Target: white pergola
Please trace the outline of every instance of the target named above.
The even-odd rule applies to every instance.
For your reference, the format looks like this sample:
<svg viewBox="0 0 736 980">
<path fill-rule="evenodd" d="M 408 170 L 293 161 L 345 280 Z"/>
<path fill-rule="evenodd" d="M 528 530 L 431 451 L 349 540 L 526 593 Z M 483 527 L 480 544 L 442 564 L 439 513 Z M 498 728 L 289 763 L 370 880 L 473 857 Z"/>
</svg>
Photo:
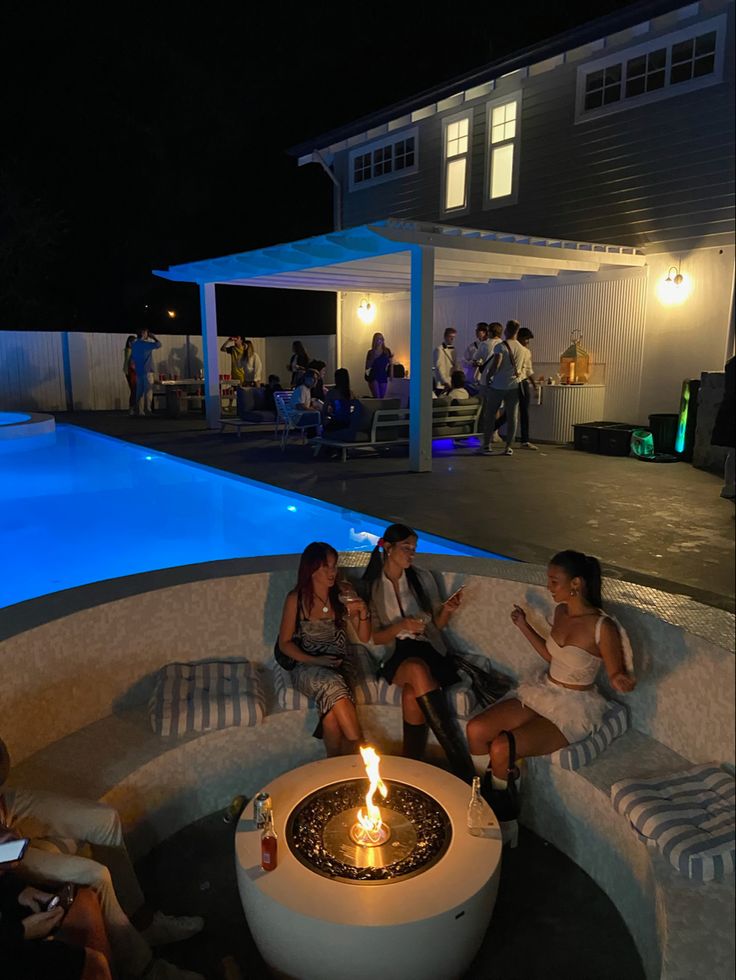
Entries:
<svg viewBox="0 0 736 980">
<path fill-rule="evenodd" d="M 431 384 L 433 337 L 433 300 L 435 288 L 554 276 L 569 272 L 594 272 L 615 266 L 639 267 L 646 263 L 642 251 L 632 247 L 587 243 L 392 219 L 385 220 L 272 247 L 154 270 L 155 275 L 174 281 L 199 284 L 204 353 L 206 414 L 209 426 L 216 427 L 220 416 L 215 285 L 220 284 L 337 292 L 410 293 L 410 362 L 410 468 L 419 472 L 431 470 Z"/>
</svg>

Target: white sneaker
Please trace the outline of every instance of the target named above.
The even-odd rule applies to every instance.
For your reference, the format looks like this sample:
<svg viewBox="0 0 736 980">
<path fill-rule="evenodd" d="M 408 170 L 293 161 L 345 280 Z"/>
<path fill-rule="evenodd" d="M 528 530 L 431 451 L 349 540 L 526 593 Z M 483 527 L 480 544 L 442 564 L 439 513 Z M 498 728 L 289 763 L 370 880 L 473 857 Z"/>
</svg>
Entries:
<svg viewBox="0 0 736 980">
<path fill-rule="evenodd" d="M 203 975 L 195 972 L 183 969 L 167 961 L 159 959 L 154 959 L 150 964 L 142 976 L 142 980 L 207 980 Z"/>
<path fill-rule="evenodd" d="M 506 446 L 503 455 L 508 456 L 512 456 L 514 451 L 512 447 L 510 446 Z"/>
<path fill-rule="evenodd" d="M 532 451 L 538 451 L 538 447 L 536 445 L 532 444 L 529 442 L 525 442 L 521 444 L 524 449 Z"/>
<path fill-rule="evenodd" d="M 498 431 L 494 431 L 492 439 L 493 443 L 497 443 L 498 444 L 502 443 L 503 441 Z"/>
<path fill-rule="evenodd" d="M 155 911 L 151 924 L 142 933 L 143 938 L 152 946 L 160 946 L 185 940 L 199 933 L 204 925 L 204 920 L 198 916 L 173 916 L 167 915 L 160 911 Z"/>
</svg>

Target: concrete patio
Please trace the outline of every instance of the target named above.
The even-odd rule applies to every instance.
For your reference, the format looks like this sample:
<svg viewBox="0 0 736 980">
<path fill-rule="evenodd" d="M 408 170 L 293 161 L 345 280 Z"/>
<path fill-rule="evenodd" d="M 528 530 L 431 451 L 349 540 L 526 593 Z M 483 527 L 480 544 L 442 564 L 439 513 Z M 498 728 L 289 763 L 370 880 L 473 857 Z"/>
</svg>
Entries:
<svg viewBox="0 0 736 980">
<path fill-rule="evenodd" d="M 685 463 L 649 464 L 638 460 L 581 453 L 566 447 L 541 445 L 538 453 L 518 450 L 513 457 L 474 457 L 472 448 L 455 448 L 448 442 L 434 444 L 435 462 L 433 473 L 411 473 L 405 447 L 349 460 L 346 464 L 327 458 L 314 459 L 310 448 L 294 441 L 283 454 L 271 433 L 244 433 L 242 438 L 207 429 L 203 419 L 130 418 L 117 412 L 57 413 L 57 421 L 78 425 L 184 458 L 291 490 L 390 521 L 402 521 L 431 532 L 522 561 L 545 562 L 554 551 L 570 546 L 599 556 L 607 574 L 691 597 L 723 609 L 734 610 L 734 504 L 719 497 L 722 480 Z"/>
</svg>

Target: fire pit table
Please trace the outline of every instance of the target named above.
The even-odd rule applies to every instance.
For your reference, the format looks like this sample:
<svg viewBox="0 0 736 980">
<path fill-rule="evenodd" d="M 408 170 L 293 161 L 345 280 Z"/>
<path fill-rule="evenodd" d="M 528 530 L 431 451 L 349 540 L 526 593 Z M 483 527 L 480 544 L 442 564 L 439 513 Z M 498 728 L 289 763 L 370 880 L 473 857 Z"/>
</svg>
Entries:
<svg viewBox="0 0 736 980">
<path fill-rule="evenodd" d="M 497 895 L 502 849 L 500 831 L 492 811 L 484 804 L 486 823 L 479 836 L 471 835 L 466 824 L 470 788 L 447 771 L 398 756 L 380 759 L 380 778 L 388 796 L 376 795 L 381 829 L 367 836 L 358 823 L 370 784 L 360 755 L 322 760 L 284 774 L 264 788 L 272 797 L 275 829 L 278 835 L 278 866 L 272 871 L 261 870 L 260 831 L 255 827 L 252 801 L 245 810 L 235 833 L 236 867 L 241 900 L 255 942 L 274 975 L 302 980 L 363 980 L 449 980 L 463 976 L 478 950 L 488 926 Z"/>
</svg>

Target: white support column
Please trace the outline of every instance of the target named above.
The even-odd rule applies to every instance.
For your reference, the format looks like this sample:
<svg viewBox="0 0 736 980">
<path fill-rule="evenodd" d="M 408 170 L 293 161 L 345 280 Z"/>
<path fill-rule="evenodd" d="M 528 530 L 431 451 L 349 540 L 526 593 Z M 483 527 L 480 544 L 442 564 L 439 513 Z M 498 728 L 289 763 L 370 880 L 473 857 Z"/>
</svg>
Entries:
<svg viewBox="0 0 736 980">
<path fill-rule="evenodd" d="M 343 298 L 344 294 L 341 290 L 336 293 L 336 361 L 335 368 L 341 368 L 345 366 L 342 361 L 343 353 L 343 340 L 342 336 L 343 322 L 342 311 L 343 313 Z"/>
<path fill-rule="evenodd" d="M 429 472 L 432 468 L 432 367 L 433 331 L 434 265 L 434 248 L 430 246 L 414 246 L 411 250 L 411 280 L 410 353 L 411 357 L 410 376 L 410 471 Z"/>
<path fill-rule="evenodd" d="M 215 283 L 202 283 L 200 287 L 200 299 L 201 325 L 203 341 L 204 383 L 206 416 L 208 428 L 217 428 L 221 412 L 219 378 L 219 362 Z"/>
</svg>

